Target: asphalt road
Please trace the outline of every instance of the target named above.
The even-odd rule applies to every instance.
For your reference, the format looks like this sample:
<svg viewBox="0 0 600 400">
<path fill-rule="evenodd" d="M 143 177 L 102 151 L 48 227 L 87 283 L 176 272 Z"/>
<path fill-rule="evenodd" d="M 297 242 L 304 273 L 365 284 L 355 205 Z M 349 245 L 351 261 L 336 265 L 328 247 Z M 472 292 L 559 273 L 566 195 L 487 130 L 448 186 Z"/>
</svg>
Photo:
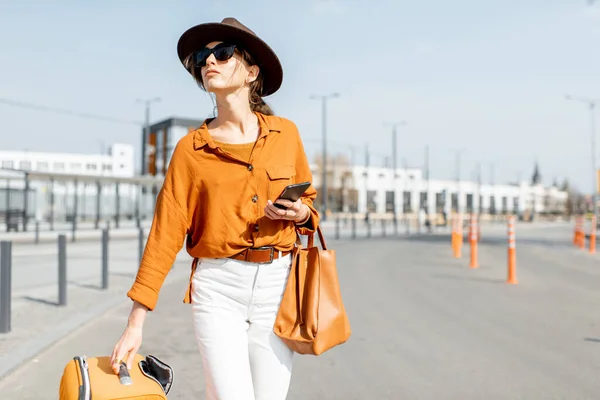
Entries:
<svg viewBox="0 0 600 400">
<path fill-rule="evenodd" d="M 572 247 L 572 229 L 564 226 L 517 230 L 517 285 L 506 285 L 506 244 L 503 230 L 489 231 L 479 247 L 480 268 L 468 268 L 469 247 L 465 246 L 461 260 L 452 258 L 448 238 L 439 236 L 404 239 L 380 239 L 328 242 L 338 253 L 338 265 L 343 293 L 353 330 L 350 341 L 318 357 L 296 356 L 289 399 L 590 399 L 599 398 L 600 388 L 600 319 L 598 311 L 600 303 L 600 267 L 597 255 L 592 255 Z M 0 382 L 0 399 L 57 399 L 58 385 L 64 364 L 77 354 L 98 355 L 109 354 L 125 324 L 129 308 L 128 303 L 110 311 L 62 340 Z M 181 303 L 186 281 L 178 278 L 163 288 L 158 308 L 147 321 L 142 352 L 154 354 L 174 367 L 176 376 L 170 399 L 203 399 L 202 367 L 194 338 L 189 306 Z"/>
</svg>

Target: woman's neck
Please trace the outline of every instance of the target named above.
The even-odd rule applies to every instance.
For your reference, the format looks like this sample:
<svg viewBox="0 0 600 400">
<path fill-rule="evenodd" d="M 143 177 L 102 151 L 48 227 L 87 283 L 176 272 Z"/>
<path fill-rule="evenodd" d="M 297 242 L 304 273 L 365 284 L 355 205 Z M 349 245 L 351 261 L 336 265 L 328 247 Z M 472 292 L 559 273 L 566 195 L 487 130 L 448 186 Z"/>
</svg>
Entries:
<svg viewBox="0 0 600 400">
<path fill-rule="evenodd" d="M 257 117 L 251 109 L 249 103 L 247 94 L 237 92 L 221 97 L 217 97 L 217 105 L 218 115 L 210 124 L 214 128 L 239 130 L 243 135 L 256 132 Z"/>
</svg>

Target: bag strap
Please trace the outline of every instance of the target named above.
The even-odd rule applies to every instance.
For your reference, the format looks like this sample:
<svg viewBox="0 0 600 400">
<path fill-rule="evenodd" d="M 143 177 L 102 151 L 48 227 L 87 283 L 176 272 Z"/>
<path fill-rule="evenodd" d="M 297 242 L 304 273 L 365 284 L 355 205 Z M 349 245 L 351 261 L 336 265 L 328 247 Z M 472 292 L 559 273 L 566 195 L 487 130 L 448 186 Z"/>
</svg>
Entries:
<svg viewBox="0 0 600 400">
<path fill-rule="evenodd" d="M 320 226 L 319 227 L 318 225 L 316 230 L 323 250 L 327 250 L 327 247 Z M 307 247 L 313 247 L 314 245 L 314 233 L 311 233 L 308 237 Z"/>
<path fill-rule="evenodd" d="M 306 278 L 306 268 L 298 263 L 300 259 L 300 253 L 296 252 L 293 256 L 292 267 L 291 271 L 296 274 L 296 285 L 295 292 L 297 297 L 296 301 L 297 313 L 297 317 L 301 325 L 304 324 L 304 315 L 302 310 L 303 306 L 303 295 Z"/>
</svg>

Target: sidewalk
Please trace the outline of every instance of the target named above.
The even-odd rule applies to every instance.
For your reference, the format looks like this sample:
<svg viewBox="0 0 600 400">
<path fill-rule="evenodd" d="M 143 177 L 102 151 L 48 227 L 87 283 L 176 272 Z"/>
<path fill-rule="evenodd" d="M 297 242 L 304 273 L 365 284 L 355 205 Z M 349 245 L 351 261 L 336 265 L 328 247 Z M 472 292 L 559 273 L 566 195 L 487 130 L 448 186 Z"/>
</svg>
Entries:
<svg viewBox="0 0 600 400">
<path fill-rule="evenodd" d="M 126 295 L 134 279 L 138 266 L 137 240 L 110 240 L 109 245 L 109 288 L 105 290 L 101 289 L 101 254 L 99 241 L 80 243 L 67 243 L 67 306 L 58 306 L 58 287 L 56 246 L 45 244 L 35 245 L 13 243 L 12 282 L 12 299 L 11 332 L 0 335 L 0 379 L 13 370 L 71 332 L 84 325 L 103 313 L 121 304 L 132 304 Z M 188 279 L 191 260 L 185 251 L 181 251 L 170 275 L 171 280 Z"/>
</svg>

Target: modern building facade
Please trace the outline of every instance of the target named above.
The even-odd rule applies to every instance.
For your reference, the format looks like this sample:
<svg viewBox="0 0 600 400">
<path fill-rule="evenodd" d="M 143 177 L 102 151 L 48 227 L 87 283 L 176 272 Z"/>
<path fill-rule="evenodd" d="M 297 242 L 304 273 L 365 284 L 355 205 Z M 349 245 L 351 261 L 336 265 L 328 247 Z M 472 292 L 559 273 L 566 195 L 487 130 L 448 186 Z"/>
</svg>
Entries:
<svg viewBox="0 0 600 400">
<path fill-rule="evenodd" d="M 134 164 L 134 145 L 116 143 L 110 146 L 107 154 L 85 154 L 15 151 L 0 151 L 0 167 L 4 170 L 13 170 L 39 172 L 47 172 L 65 174 L 75 174 L 99 176 L 131 177 L 135 175 Z"/>
<path fill-rule="evenodd" d="M 192 130 L 195 129 L 203 124 L 203 120 L 199 120 L 183 118 L 170 118 L 154 124 L 142 130 L 141 170 L 143 175 L 164 175 L 170 161 L 174 149 L 178 141 Z"/>
<path fill-rule="evenodd" d="M 330 212 L 391 213 L 395 211 L 397 215 L 418 213 L 422 210 L 431 215 L 444 213 L 449 216 L 452 212 L 468 213 L 475 212 L 494 214 L 555 213 L 564 212 L 569 194 L 557 188 L 523 182 L 516 184 L 481 184 L 477 182 L 469 181 L 426 179 L 422 170 L 417 168 L 397 169 L 394 177 L 392 168 L 355 166 L 328 167 L 329 208 Z M 319 166 L 312 165 L 313 181 L 316 188 L 321 188 L 321 175 Z"/>
</svg>

